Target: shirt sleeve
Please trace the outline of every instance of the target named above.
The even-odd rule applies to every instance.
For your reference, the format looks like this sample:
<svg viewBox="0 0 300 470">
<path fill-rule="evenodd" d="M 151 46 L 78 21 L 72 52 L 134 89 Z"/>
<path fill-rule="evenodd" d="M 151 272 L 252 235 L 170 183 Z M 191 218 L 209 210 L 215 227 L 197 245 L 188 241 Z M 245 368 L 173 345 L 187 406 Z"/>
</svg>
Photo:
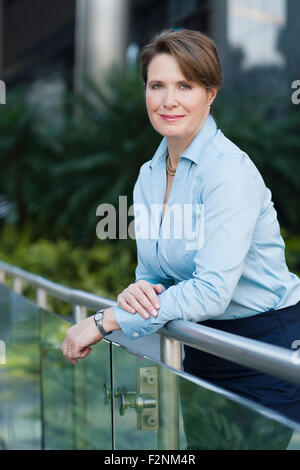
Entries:
<svg viewBox="0 0 300 470">
<path fill-rule="evenodd" d="M 135 339 L 138 337 L 150 334 L 157 330 L 163 326 L 163 324 L 149 324 L 149 322 L 138 314 L 132 314 L 118 306 L 114 306 L 114 311 L 115 317 L 121 328 L 124 333 L 131 339 Z M 171 282 L 167 280 L 154 275 L 148 272 L 143 263 L 140 255 L 138 250 L 137 254 L 138 262 L 135 272 L 135 282 L 138 282 L 140 280 L 145 280 L 153 284 L 163 284 L 166 290 Z"/>
<path fill-rule="evenodd" d="M 245 258 L 250 248 L 257 220 L 260 214 L 262 197 L 260 181 L 251 164 L 244 158 L 238 156 L 235 158 L 223 159 L 211 169 L 215 174 L 205 182 L 202 192 L 202 202 L 204 206 L 204 241 L 200 249 L 196 251 L 194 259 L 195 267 L 192 278 L 178 283 L 170 287 L 158 295 L 160 306 L 157 317 L 143 318 L 138 314 L 133 315 L 115 306 L 116 318 L 125 334 L 132 339 L 152 333 L 171 320 L 181 319 L 198 322 L 221 315 L 226 309 L 230 302 L 243 271 Z"/>
</svg>

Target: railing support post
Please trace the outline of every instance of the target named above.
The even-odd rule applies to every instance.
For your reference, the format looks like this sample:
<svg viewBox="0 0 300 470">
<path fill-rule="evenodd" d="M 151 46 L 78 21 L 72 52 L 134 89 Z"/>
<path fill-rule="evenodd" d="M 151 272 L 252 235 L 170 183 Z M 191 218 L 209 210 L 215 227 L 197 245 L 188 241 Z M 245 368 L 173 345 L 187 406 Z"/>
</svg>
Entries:
<svg viewBox="0 0 300 470">
<path fill-rule="evenodd" d="M 182 347 L 181 343 L 177 340 L 171 338 L 161 334 L 160 339 L 160 357 L 162 362 L 178 370 L 182 370 Z"/>
<path fill-rule="evenodd" d="M 158 449 L 163 450 L 178 450 L 180 445 L 179 442 L 179 401 L 178 378 L 176 374 L 168 369 L 160 366 L 159 371 L 158 393 L 159 391 L 159 418 L 158 441 Z M 162 362 L 174 368 L 181 370 L 181 344 L 179 341 L 169 338 L 162 334 L 160 335 L 160 354 Z"/>
<path fill-rule="evenodd" d="M 13 280 L 13 288 L 14 292 L 18 294 L 22 294 L 23 284 L 23 283 L 22 279 L 18 277 L 14 277 Z"/>
<path fill-rule="evenodd" d="M 5 273 L 6 275 L 5 271 L 1 270 L 0 271 L 0 282 L 1 284 L 5 284 L 5 280 L 6 278 Z"/>
<path fill-rule="evenodd" d="M 36 298 L 37 304 L 39 307 L 47 310 L 47 294 L 46 290 L 45 290 L 41 288 L 37 288 L 36 293 Z"/>
<path fill-rule="evenodd" d="M 79 305 L 74 305 L 73 308 L 73 315 L 75 323 L 77 323 L 87 318 L 87 308 L 83 306 Z"/>
</svg>

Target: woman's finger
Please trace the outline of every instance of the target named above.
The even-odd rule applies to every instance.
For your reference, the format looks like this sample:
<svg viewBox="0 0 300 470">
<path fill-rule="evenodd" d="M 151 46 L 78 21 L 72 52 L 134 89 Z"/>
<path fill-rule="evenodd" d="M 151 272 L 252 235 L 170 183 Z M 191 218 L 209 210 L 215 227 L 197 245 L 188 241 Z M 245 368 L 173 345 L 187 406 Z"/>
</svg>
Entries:
<svg viewBox="0 0 300 470">
<path fill-rule="evenodd" d="M 127 303 L 138 313 L 143 317 L 147 319 L 150 317 L 151 311 L 153 308 L 150 303 L 147 299 L 143 292 L 138 289 L 133 292 L 131 292 L 127 291 L 124 295 L 125 298 Z M 146 303 L 146 305 L 150 306 L 150 314 L 147 310 L 147 306 L 145 309 L 145 303 Z"/>
<path fill-rule="evenodd" d="M 159 299 L 157 294 L 162 292 L 165 288 L 162 284 L 152 284 L 145 280 L 141 280 L 134 284 L 131 284 L 118 296 L 117 301 L 118 305 L 122 308 L 128 312 L 133 314 L 137 312 L 145 318 L 149 318 L 150 315 L 156 317 L 158 313 L 156 309 L 159 309 L 160 307 Z"/>
<path fill-rule="evenodd" d="M 151 315 L 156 316 L 158 312 L 155 310 L 160 308 L 160 303 L 157 294 L 158 293 L 162 292 L 164 290 L 164 286 L 162 284 L 154 285 L 146 281 L 139 281 L 137 284 L 144 294 L 145 294 L 146 298 L 146 304 L 145 302 L 145 298 L 141 299 L 140 301 Z"/>
<path fill-rule="evenodd" d="M 150 283 L 145 284 L 137 284 L 129 290 L 128 290 L 136 299 L 143 308 L 147 311 L 149 315 L 156 317 L 158 312 L 157 311 L 157 305 L 159 305 L 158 299 L 156 294 L 153 288 Z"/>
<path fill-rule="evenodd" d="M 126 300 L 123 296 L 124 295 L 119 295 L 117 299 L 117 303 L 120 307 L 128 312 L 133 314 L 136 313 L 136 310 L 128 304 Z"/>
<path fill-rule="evenodd" d="M 160 304 L 159 299 L 157 294 L 162 292 L 164 290 L 164 286 L 160 284 L 156 285 L 150 285 L 152 284 L 144 286 L 142 285 L 141 284 L 141 288 L 145 294 L 146 294 L 154 308 L 158 309 L 160 308 Z"/>
</svg>

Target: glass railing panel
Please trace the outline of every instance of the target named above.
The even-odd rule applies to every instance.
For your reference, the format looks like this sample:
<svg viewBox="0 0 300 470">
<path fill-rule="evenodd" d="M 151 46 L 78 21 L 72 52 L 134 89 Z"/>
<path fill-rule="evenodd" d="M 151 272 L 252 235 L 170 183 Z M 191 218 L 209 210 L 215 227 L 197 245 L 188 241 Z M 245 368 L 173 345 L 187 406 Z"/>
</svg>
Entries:
<svg viewBox="0 0 300 470">
<path fill-rule="evenodd" d="M 158 362 L 131 353 L 122 347 L 113 346 L 114 420 L 115 449 L 177 449 L 200 450 L 275 449 L 300 449 L 300 426 L 257 404 L 181 372 L 176 372 L 163 366 Z"/>
<path fill-rule="evenodd" d="M 25 298 L 15 293 L 5 285 L 0 285 L 0 337 L 2 349 L 2 354 L 0 366 L 0 449 L 39 449 L 41 445 L 40 381 L 39 368 L 39 319 L 37 306 L 32 303 Z"/>
<path fill-rule="evenodd" d="M 158 411 L 157 400 L 158 386 L 157 376 L 159 367 L 151 361 L 135 354 L 130 354 L 125 348 L 113 345 L 112 351 L 113 365 L 113 380 L 114 412 L 114 431 L 115 449 L 119 450 L 144 449 L 142 450 L 154 449 L 158 449 L 157 445 L 158 433 Z M 145 394 L 148 399 L 153 398 L 154 406 L 144 410 L 138 410 L 138 405 Z M 147 381 L 150 383 L 147 388 Z"/>
<path fill-rule="evenodd" d="M 65 359 L 60 349 L 67 330 L 72 324 L 59 317 L 42 309 L 41 314 L 41 349 L 43 405 L 43 440 L 45 449 L 112 449 L 111 409 L 105 405 L 103 391 L 105 386 L 110 387 L 110 344 L 104 340 L 92 347 L 93 351 L 85 359 L 81 360 L 75 365 Z"/>
<path fill-rule="evenodd" d="M 219 393 L 218 388 L 203 386 L 180 377 L 179 382 L 179 392 L 183 429 L 186 441 L 186 449 L 237 450 L 283 450 L 289 448 L 299 448 L 300 426 L 291 424 L 287 425 L 287 420 L 276 413 L 259 406 L 251 401 L 237 398 L 237 402 L 231 399 L 224 393 Z"/>
<path fill-rule="evenodd" d="M 60 347 L 70 323 L 57 315 L 37 308 L 34 304 L 5 286 L 0 285 L 0 368 L 0 448 L 13 449 L 142 449 L 146 450 L 165 449 L 291 449 L 300 450 L 300 426 L 265 408 L 184 373 L 165 367 L 159 361 L 149 359 L 103 340 L 93 347 L 92 353 L 75 366 L 63 358 Z"/>
</svg>

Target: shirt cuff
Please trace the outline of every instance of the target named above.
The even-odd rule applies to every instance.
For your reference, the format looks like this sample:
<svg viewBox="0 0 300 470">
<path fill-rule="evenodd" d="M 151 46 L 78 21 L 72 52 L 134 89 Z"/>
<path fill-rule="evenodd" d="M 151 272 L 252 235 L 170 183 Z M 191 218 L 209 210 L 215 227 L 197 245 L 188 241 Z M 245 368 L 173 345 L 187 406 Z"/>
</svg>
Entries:
<svg viewBox="0 0 300 470">
<path fill-rule="evenodd" d="M 124 334 L 130 339 L 133 340 L 143 336 L 149 335 L 161 328 L 164 324 L 154 323 L 157 322 L 157 318 L 150 316 L 150 319 L 145 319 L 139 313 L 132 314 L 123 309 L 118 306 L 114 306 L 114 312 L 115 318 Z"/>
</svg>

